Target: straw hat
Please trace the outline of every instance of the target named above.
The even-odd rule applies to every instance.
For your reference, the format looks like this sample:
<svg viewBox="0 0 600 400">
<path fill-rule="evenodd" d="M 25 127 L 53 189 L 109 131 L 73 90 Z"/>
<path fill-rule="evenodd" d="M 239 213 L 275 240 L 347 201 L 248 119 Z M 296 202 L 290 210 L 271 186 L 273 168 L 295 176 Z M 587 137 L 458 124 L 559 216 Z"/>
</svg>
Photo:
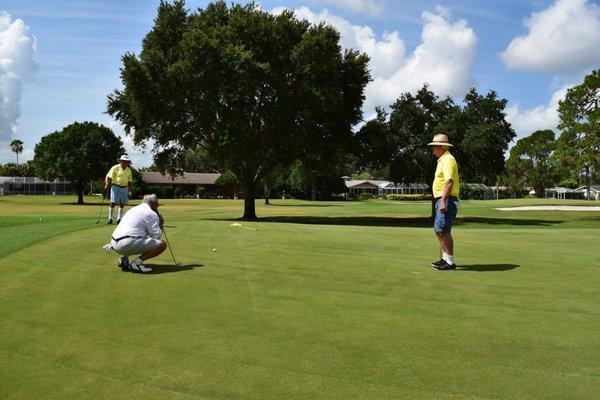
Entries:
<svg viewBox="0 0 600 400">
<path fill-rule="evenodd" d="M 126 162 L 131 163 L 131 161 L 128 155 L 124 154 L 126 155 L 122 155 L 118 160 L 118 161 L 122 161 Z"/>
<path fill-rule="evenodd" d="M 445 134 L 437 134 L 433 136 L 433 141 L 427 144 L 429 146 L 441 146 L 452 147 L 453 145 L 449 143 L 448 138 Z"/>
</svg>

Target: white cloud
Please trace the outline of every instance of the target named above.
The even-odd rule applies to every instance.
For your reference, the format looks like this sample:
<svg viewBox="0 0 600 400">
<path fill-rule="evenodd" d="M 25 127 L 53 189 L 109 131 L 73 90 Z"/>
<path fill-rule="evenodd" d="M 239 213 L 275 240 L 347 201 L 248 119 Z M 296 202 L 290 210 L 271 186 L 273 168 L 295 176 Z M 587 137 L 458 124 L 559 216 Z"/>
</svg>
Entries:
<svg viewBox="0 0 600 400">
<path fill-rule="evenodd" d="M 20 102 L 23 90 L 23 84 L 31 80 L 37 68 L 34 58 L 36 50 L 36 39 L 31 34 L 29 29 L 21 19 L 12 21 L 11 16 L 5 12 L 0 12 L 0 142 L 9 141 L 16 131 L 20 113 Z"/>
<path fill-rule="evenodd" d="M 564 100 L 567 90 L 574 85 L 567 85 L 554 92 L 551 99 L 547 105 L 540 105 L 531 109 L 521 110 L 517 102 L 506 109 L 507 116 L 506 119 L 510 123 L 517 134 L 515 141 L 527 136 L 538 130 L 550 129 L 556 132 L 559 121 L 558 107 L 559 101 Z"/>
<path fill-rule="evenodd" d="M 525 25 L 529 30 L 527 35 L 514 38 L 501 56 L 505 64 L 510 68 L 537 71 L 557 72 L 573 70 L 580 70 L 596 66 L 600 61 L 600 7 L 585 0 L 557 0 L 554 4 L 545 10 L 538 13 L 534 13 L 525 21 Z"/>
<path fill-rule="evenodd" d="M 335 6 L 339 8 L 348 9 L 353 12 L 359 14 L 366 13 L 372 16 L 376 16 L 381 14 L 383 7 L 382 1 L 378 0 L 313 0 L 313 3 L 316 3 L 320 5 L 331 5 Z"/>
<path fill-rule="evenodd" d="M 477 42 L 476 35 L 464 19 L 452 23 L 448 10 L 439 7 L 433 12 L 423 12 L 422 17 L 423 23 L 422 42 L 411 55 L 406 54 L 405 44 L 397 31 L 384 32 L 379 39 L 370 26 L 353 25 L 344 18 L 332 14 L 327 10 L 315 13 L 305 6 L 294 10 L 297 17 L 313 23 L 325 22 L 335 27 L 341 34 L 341 45 L 345 48 L 351 48 L 368 54 L 371 60 L 369 65 L 372 73 L 373 81 L 367 87 L 367 98 L 364 109 L 367 117 L 372 113 L 375 107 L 379 105 L 387 107 L 395 101 L 401 93 L 408 91 L 416 91 L 426 83 L 439 95 L 462 96 L 474 82 L 470 69 L 474 59 Z M 274 15 L 280 14 L 286 7 L 280 7 L 273 10 Z"/>
<path fill-rule="evenodd" d="M 477 38 L 475 32 L 470 28 L 465 20 L 461 20 L 454 22 L 450 21 L 450 16 L 446 9 L 438 7 L 435 12 L 424 12 L 422 16 L 424 23 L 422 34 L 422 42 L 409 57 L 399 62 L 398 68 L 393 75 L 389 77 L 377 76 L 367 89 L 367 108 L 372 108 L 377 105 L 389 105 L 403 92 L 409 91 L 414 92 L 427 83 L 436 94 L 443 96 L 462 97 L 469 88 L 474 85 L 474 79 L 471 72 L 471 67 L 476 54 Z"/>
</svg>

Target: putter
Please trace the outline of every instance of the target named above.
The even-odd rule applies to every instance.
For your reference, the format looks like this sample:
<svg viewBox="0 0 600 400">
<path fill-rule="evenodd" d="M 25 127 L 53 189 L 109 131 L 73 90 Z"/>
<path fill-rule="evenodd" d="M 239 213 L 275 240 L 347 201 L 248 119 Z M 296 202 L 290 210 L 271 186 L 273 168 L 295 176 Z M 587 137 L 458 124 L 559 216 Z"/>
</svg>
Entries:
<svg viewBox="0 0 600 400">
<path fill-rule="evenodd" d="M 183 265 L 181 264 L 176 262 L 176 260 L 169 241 L 168 238 L 165 227 L 163 225 L 163 233 L 165 237 L 166 242 L 173 260 L 175 268 L 176 267 L 180 267 Z"/>
<path fill-rule="evenodd" d="M 100 211 L 97 221 L 96 220 L 95 224 L 99 224 L 102 213 L 103 208 L 105 200 L 105 192 L 103 189 L 102 195 L 102 199 Z"/>
</svg>

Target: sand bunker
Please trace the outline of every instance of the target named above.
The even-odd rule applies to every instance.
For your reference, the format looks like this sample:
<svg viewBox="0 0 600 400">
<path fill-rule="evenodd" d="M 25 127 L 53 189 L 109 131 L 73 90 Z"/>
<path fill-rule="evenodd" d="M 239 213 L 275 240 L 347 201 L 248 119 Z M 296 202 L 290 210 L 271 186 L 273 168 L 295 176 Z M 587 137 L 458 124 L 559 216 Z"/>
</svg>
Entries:
<svg viewBox="0 0 600 400">
<path fill-rule="evenodd" d="M 506 211 L 560 211 L 600 211 L 600 206 L 520 206 L 516 207 L 495 208 L 495 210 Z"/>
</svg>

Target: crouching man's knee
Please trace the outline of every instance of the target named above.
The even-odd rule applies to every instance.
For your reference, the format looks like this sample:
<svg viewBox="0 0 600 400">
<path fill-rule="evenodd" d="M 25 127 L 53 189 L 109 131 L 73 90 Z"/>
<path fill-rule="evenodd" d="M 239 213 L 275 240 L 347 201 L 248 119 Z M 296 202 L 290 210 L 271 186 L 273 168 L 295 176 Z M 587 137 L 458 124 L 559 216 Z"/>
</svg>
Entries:
<svg viewBox="0 0 600 400">
<path fill-rule="evenodd" d="M 167 244 L 164 240 L 160 240 L 161 243 L 160 244 L 158 248 L 159 248 L 162 253 L 167 248 Z"/>
</svg>

